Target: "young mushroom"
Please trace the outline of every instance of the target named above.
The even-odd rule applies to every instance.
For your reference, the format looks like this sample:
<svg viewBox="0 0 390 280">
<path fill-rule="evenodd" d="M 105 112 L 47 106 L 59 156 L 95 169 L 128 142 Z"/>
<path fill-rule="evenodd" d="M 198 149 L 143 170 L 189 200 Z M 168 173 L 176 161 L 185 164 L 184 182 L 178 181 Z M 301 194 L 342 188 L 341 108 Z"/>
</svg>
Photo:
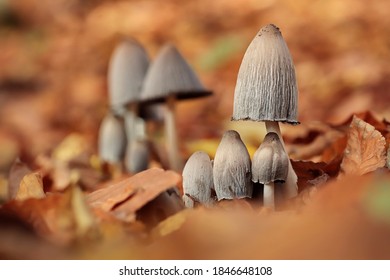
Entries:
<svg viewBox="0 0 390 280">
<path fill-rule="evenodd" d="M 279 122 L 283 122 L 293 124 L 298 124 L 297 115 L 298 93 L 294 64 L 287 46 L 278 27 L 272 24 L 269 24 L 261 29 L 252 41 L 247 50 L 242 61 L 239 71 L 234 96 L 234 106 L 232 120 L 241 120 L 264 121 L 266 126 L 267 132 L 273 132 L 277 133 L 284 149 L 285 149 L 279 126 Z M 289 169 L 284 191 L 286 198 L 290 198 L 296 196 L 298 191 L 297 182 L 297 177 L 289 161 Z"/>
<path fill-rule="evenodd" d="M 183 166 L 181 159 L 179 155 L 177 135 L 175 121 L 175 107 L 177 99 L 187 99 L 208 96 L 212 92 L 205 89 L 194 72 L 176 48 L 172 45 L 168 44 L 163 47 L 153 63 L 149 68 L 145 78 L 142 94 L 142 101 L 149 103 L 153 103 L 166 102 L 165 119 L 165 134 L 167 145 L 169 160 L 172 170 L 181 171 Z"/>
<path fill-rule="evenodd" d="M 189 158 L 184 167 L 182 175 L 183 179 L 183 202 L 187 208 L 192 208 L 197 203 L 207 206 L 211 206 L 214 202 L 214 198 L 211 196 L 214 191 L 213 178 L 213 169 L 211 161 L 207 153 L 201 151 L 197 151 Z"/>
<path fill-rule="evenodd" d="M 217 149 L 214 160 L 213 173 L 214 185 L 218 201 L 225 199 L 230 199 L 251 198 L 253 190 L 253 187 L 251 179 L 251 163 L 249 154 L 238 133 L 234 130 L 230 130 L 225 132 Z"/>
<path fill-rule="evenodd" d="M 287 178 L 288 174 L 289 159 L 277 134 L 273 132 L 266 133 L 266 135 L 262 143 L 253 156 L 252 165 L 252 181 L 255 183 L 260 183 L 264 185 L 264 189 L 263 196 L 264 206 L 275 210 L 274 182 L 279 182 L 284 183 Z"/>
<path fill-rule="evenodd" d="M 122 118 L 109 113 L 104 118 L 101 124 L 99 132 L 98 143 L 98 149 L 99 157 L 104 161 L 111 163 L 120 163 L 123 159 L 126 147 L 126 137 L 124 125 Z"/>
</svg>

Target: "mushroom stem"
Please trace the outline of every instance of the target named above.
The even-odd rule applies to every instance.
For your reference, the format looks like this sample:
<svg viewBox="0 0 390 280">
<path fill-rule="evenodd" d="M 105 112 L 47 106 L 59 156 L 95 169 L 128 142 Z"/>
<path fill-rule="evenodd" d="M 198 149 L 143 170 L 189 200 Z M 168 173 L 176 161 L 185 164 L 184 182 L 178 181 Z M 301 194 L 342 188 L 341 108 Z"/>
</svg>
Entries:
<svg viewBox="0 0 390 280">
<path fill-rule="evenodd" d="M 165 133 L 169 160 L 170 168 L 176 171 L 181 171 L 183 167 L 183 164 L 179 155 L 178 146 L 177 134 L 176 130 L 175 117 L 175 96 L 169 96 L 166 102 L 167 108 L 165 111 Z"/>
<path fill-rule="evenodd" d="M 284 185 L 285 185 L 284 193 L 286 198 L 292 198 L 296 196 L 297 196 L 298 192 L 297 180 L 297 176 L 291 164 L 290 159 L 288 163 L 289 163 L 287 179 Z M 265 121 L 265 124 L 267 133 L 272 132 L 273 132 L 277 133 L 279 137 L 285 151 L 286 151 L 285 145 L 281 133 L 279 125 L 279 122 L 273 121 Z"/>
<path fill-rule="evenodd" d="M 272 182 L 268 182 L 270 183 L 264 184 L 263 201 L 263 203 L 264 207 L 267 207 L 272 209 L 273 211 L 275 208 L 274 189 L 274 183 Z"/>
</svg>

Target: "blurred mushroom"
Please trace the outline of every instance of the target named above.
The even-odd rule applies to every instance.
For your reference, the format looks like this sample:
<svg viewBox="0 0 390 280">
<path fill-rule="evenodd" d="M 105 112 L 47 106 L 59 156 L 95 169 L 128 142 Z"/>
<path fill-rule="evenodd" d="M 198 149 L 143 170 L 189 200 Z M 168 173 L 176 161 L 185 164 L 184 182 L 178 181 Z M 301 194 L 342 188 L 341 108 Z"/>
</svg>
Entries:
<svg viewBox="0 0 390 280">
<path fill-rule="evenodd" d="M 133 174 L 140 172 L 147 169 L 149 165 L 150 152 L 149 149 L 149 142 L 146 135 L 145 122 L 142 118 L 136 116 L 132 117 L 129 117 L 129 114 L 125 113 L 125 120 L 126 134 L 128 135 L 132 134 L 131 141 L 129 141 L 126 149 L 125 160 L 125 167 L 127 171 Z"/>
<path fill-rule="evenodd" d="M 176 99 L 187 99 L 208 96 L 212 92 L 205 89 L 194 72 L 176 48 L 172 45 L 168 44 L 163 47 L 153 63 L 149 68 L 145 78 L 142 94 L 142 100 L 147 103 L 166 102 L 165 119 L 165 136 L 167 140 L 167 146 L 170 164 L 172 169 L 178 171 L 182 170 L 183 165 L 178 150 L 178 145 L 176 128 L 175 123 L 175 107 Z"/>
<path fill-rule="evenodd" d="M 123 159 L 126 147 L 126 137 L 123 119 L 121 117 L 113 115 L 112 113 L 108 113 L 104 118 L 100 126 L 98 142 L 98 147 L 99 157 L 103 160 L 110 163 L 120 163 Z"/>
<path fill-rule="evenodd" d="M 217 149 L 214 160 L 213 172 L 214 186 L 218 200 L 227 199 L 246 198 L 251 198 L 253 190 L 253 186 L 251 180 L 251 163 L 249 154 L 238 133 L 234 130 L 230 130 L 225 132 Z"/>
<path fill-rule="evenodd" d="M 266 135 L 262 143 L 253 156 L 252 165 L 252 181 L 255 183 L 260 183 L 264 185 L 264 190 L 263 194 L 264 206 L 274 209 L 275 207 L 274 182 L 282 182 L 284 183 L 287 178 L 288 173 L 289 159 L 277 134 L 273 132 L 268 132 Z"/>
<path fill-rule="evenodd" d="M 243 120 L 264 121 L 266 126 L 267 132 L 273 132 L 277 133 L 284 148 L 285 149 L 278 122 L 284 122 L 292 124 L 298 124 L 297 117 L 298 91 L 294 65 L 290 53 L 278 27 L 272 24 L 269 24 L 261 29 L 255 37 L 247 49 L 241 64 L 238 74 L 234 97 L 234 106 L 232 120 Z M 298 191 L 297 182 L 297 177 L 289 161 L 289 170 L 284 192 L 286 197 L 289 198 L 296 196 Z"/>
<path fill-rule="evenodd" d="M 213 169 L 211 161 L 209 157 L 205 152 L 201 151 L 197 151 L 189 158 L 184 167 L 182 175 L 183 177 L 183 193 L 184 191 L 183 199 L 185 206 L 189 208 L 192 208 L 195 202 L 208 206 L 212 205 L 214 203 L 214 199 L 212 197 L 212 190 L 214 189 L 213 182 Z"/>
<path fill-rule="evenodd" d="M 139 103 L 143 81 L 149 65 L 149 58 L 144 48 L 137 42 L 133 39 L 126 39 L 114 50 L 109 67 L 108 76 L 108 80 L 110 103 L 111 109 L 115 112 L 123 116 L 125 123 L 127 139 L 128 139 L 125 165 L 128 171 L 133 173 L 143 167 L 148 164 L 148 152 L 143 149 L 147 146 L 140 147 L 139 143 L 145 140 L 145 131 L 139 128 L 145 129 L 144 120 L 138 117 L 140 108 Z M 130 163 L 137 165 L 132 167 Z M 131 155 L 132 151 L 135 154 Z"/>
</svg>

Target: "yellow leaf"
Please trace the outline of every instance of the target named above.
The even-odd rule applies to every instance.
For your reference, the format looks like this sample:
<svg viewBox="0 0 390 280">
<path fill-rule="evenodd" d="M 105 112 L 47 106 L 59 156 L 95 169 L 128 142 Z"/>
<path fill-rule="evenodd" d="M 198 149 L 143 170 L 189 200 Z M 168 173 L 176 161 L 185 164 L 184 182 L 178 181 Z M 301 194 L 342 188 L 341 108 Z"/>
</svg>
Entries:
<svg viewBox="0 0 390 280">
<path fill-rule="evenodd" d="M 44 198 L 45 196 L 43 189 L 42 176 L 38 173 L 31 173 L 24 176 L 21 182 L 15 198 L 17 200 L 23 200 L 31 198 Z"/>
</svg>

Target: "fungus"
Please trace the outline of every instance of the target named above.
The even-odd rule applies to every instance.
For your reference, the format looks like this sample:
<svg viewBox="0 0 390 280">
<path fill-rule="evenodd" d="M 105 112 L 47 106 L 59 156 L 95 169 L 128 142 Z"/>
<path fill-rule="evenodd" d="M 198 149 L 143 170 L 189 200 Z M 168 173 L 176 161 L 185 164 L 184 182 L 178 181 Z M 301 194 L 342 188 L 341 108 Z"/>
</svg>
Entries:
<svg viewBox="0 0 390 280">
<path fill-rule="evenodd" d="M 234 106 L 232 120 L 241 120 L 264 121 L 267 131 L 277 133 L 284 149 L 285 149 L 278 122 L 284 122 L 292 124 L 298 124 L 297 115 L 298 93 L 294 64 L 287 46 L 278 27 L 272 24 L 269 24 L 261 29 L 252 41 L 247 50 L 242 61 L 239 71 L 234 96 Z M 297 177 L 289 161 L 289 170 L 284 191 L 286 197 L 289 198 L 296 196 L 298 191 L 297 182 Z"/>
</svg>

